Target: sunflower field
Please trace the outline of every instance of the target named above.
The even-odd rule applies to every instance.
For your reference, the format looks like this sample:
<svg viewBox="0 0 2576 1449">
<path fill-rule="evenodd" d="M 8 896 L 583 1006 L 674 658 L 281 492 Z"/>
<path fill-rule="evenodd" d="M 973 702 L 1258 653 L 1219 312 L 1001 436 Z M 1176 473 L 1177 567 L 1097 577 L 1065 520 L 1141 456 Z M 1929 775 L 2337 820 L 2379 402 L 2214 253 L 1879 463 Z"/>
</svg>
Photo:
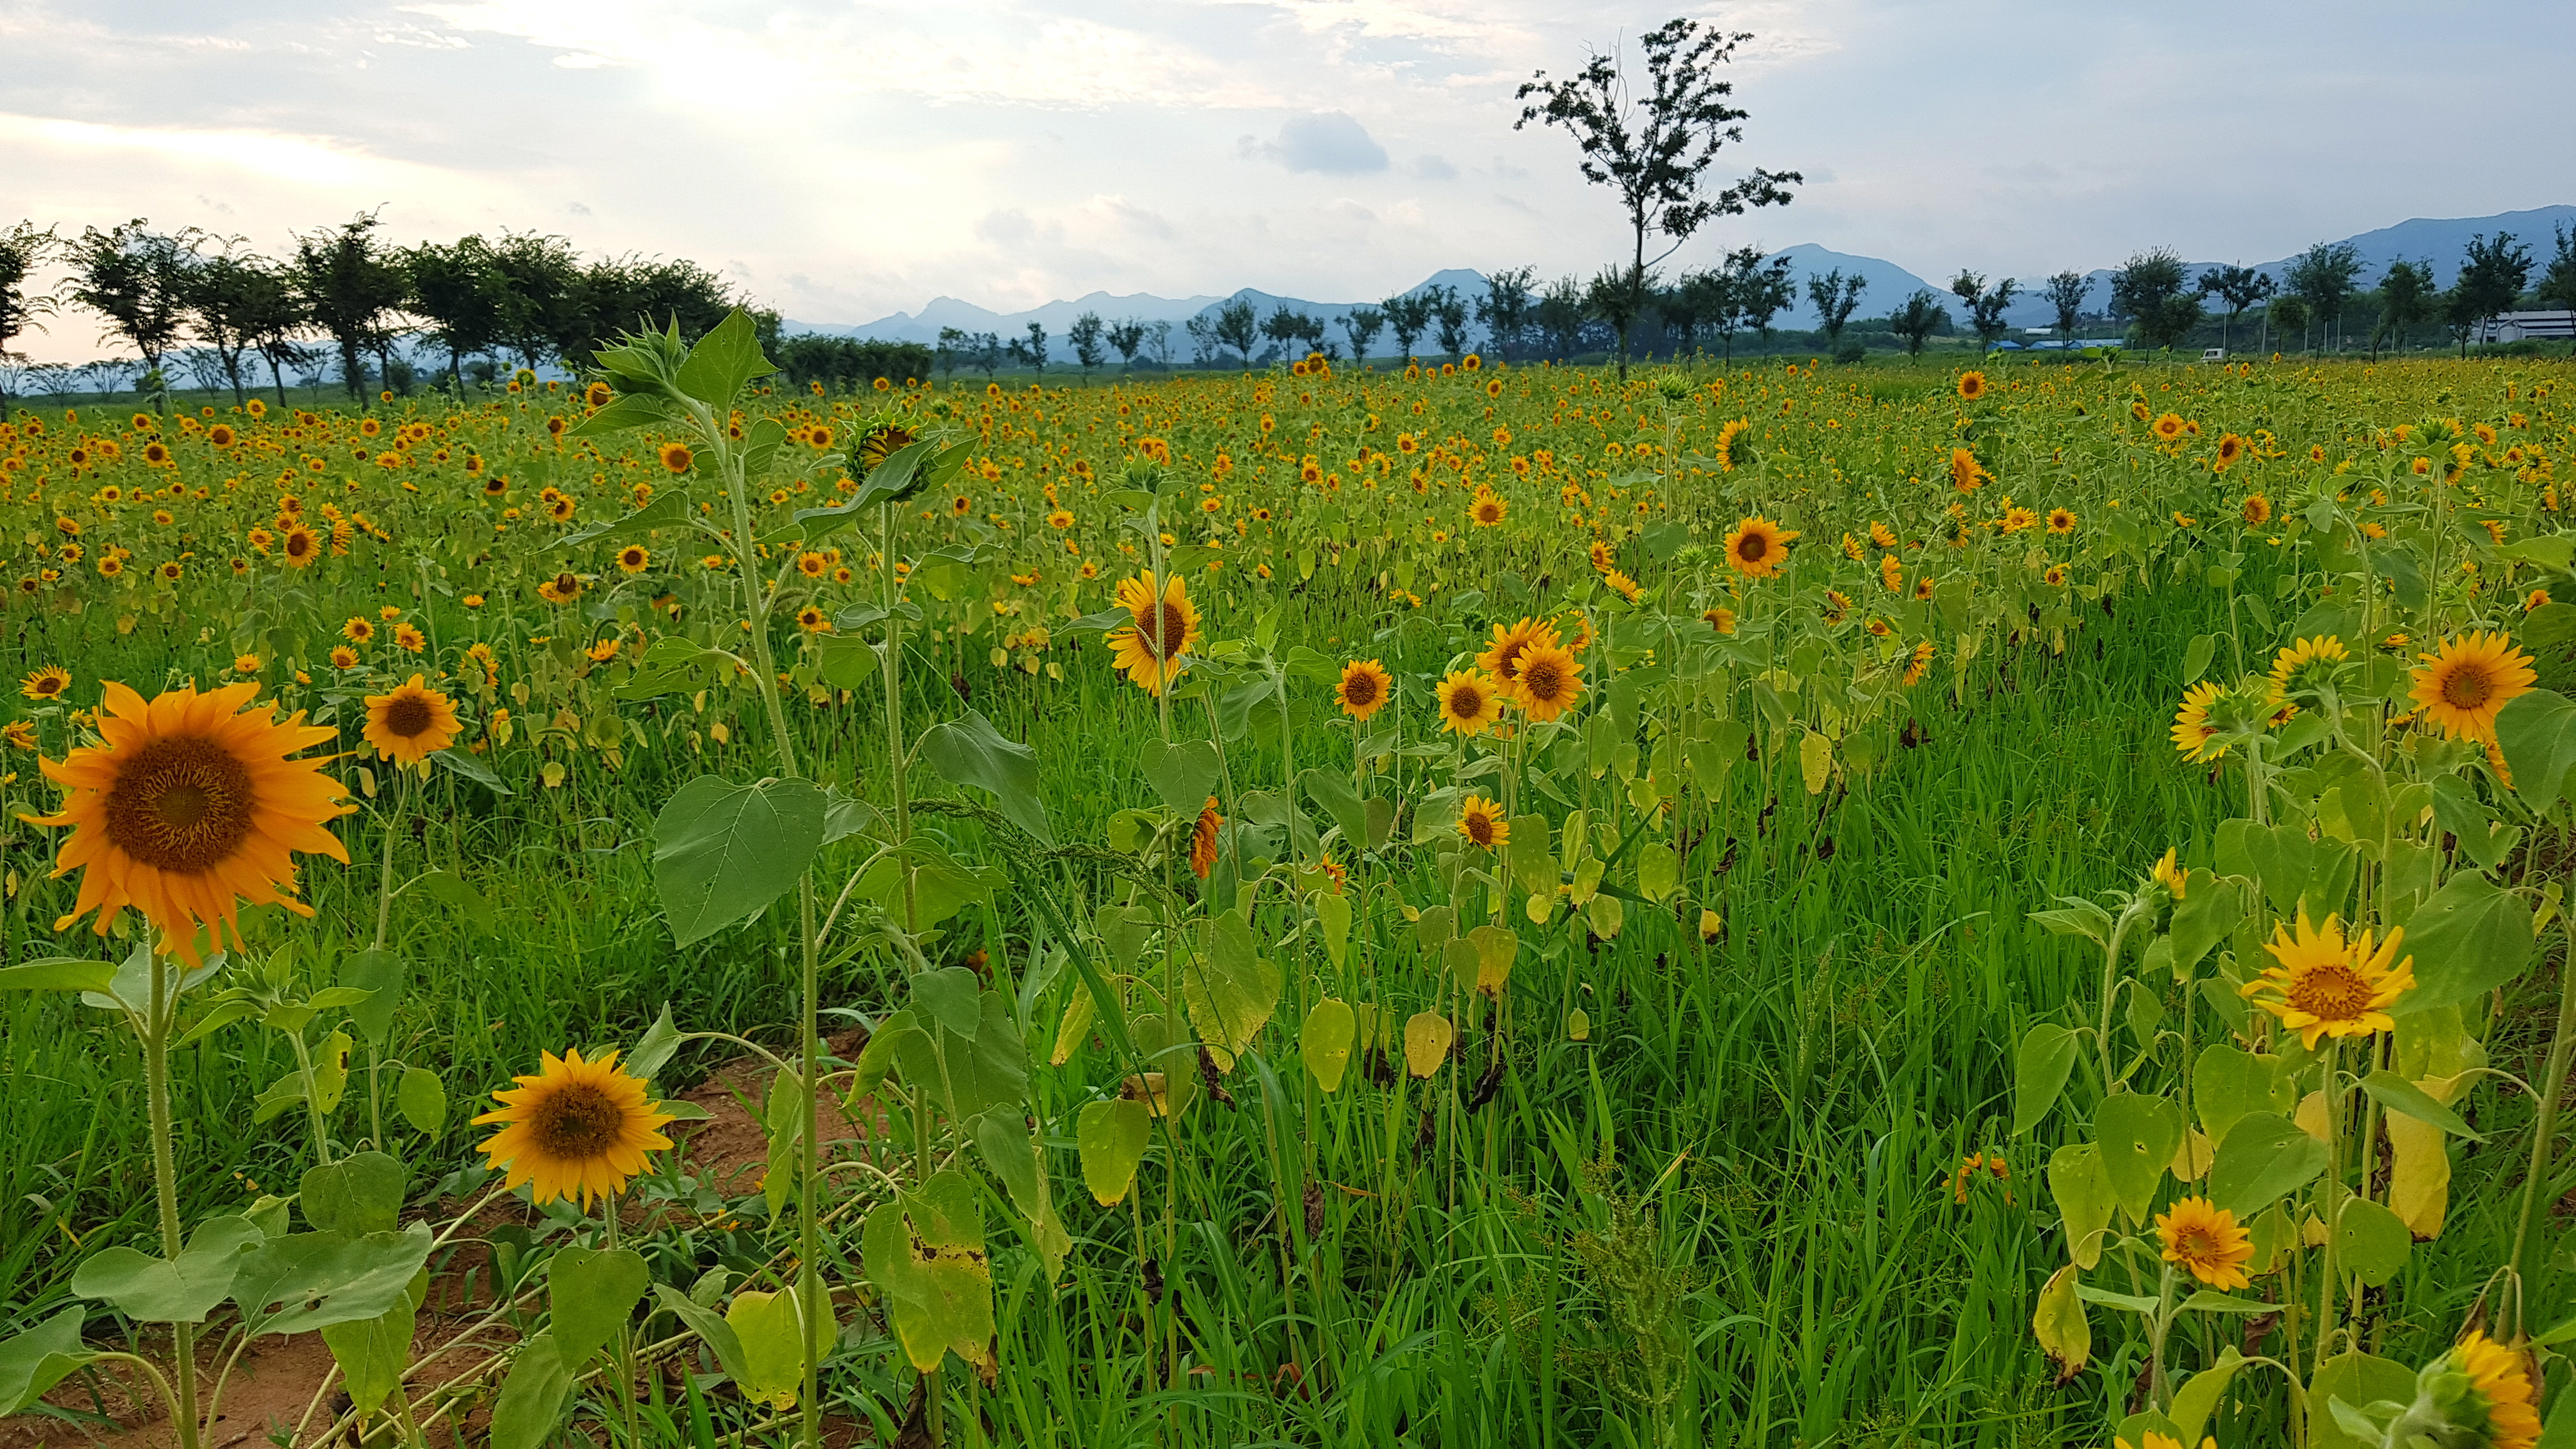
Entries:
<svg viewBox="0 0 2576 1449">
<path fill-rule="evenodd" d="M 2576 1033 L 2565 896 L 2576 767 L 2576 537 L 2558 519 L 2576 428 L 2547 363 L 1648 368 L 1294 366 L 1111 385 L 785 387 L 739 315 L 701 338 L 629 336 L 582 379 L 365 409 L 19 410 L 0 423 L 0 569 L 10 690 L 0 732 L 0 1446 L 149 1434 L 175 1444 L 1114 1445 L 2576 1445 L 2567 1091 Z"/>
</svg>

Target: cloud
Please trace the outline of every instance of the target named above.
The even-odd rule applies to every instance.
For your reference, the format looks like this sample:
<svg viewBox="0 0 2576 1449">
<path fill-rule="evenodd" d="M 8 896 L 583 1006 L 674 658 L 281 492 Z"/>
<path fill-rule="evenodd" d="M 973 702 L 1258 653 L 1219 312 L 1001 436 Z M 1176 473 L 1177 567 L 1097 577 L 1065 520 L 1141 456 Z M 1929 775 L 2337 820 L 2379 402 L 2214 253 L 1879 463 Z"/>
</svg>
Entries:
<svg viewBox="0 0 2576 1449">
<path fill-rule="evenodd" d="M 1388 170 L 1389 154 L 1356 119 L 1344 112 L 1322 112 L 1292 118 L 1281 126 L 1276 142 L 1262 143 L 1247 135 L 1238 142 L 1239 154 L 1275 162 L 1291 171 L 1332 175 L 1354 175 Z"/>
<path fill-rule="evenodd" d="M 1419 179 L 1427 181 L 1449 181 L 1457 179 L 1459 172 L 1454 164 L 1439 156 L 1426 154 L 1416 159 L 1411 168 L 1414 175 Z"/>
</svg>

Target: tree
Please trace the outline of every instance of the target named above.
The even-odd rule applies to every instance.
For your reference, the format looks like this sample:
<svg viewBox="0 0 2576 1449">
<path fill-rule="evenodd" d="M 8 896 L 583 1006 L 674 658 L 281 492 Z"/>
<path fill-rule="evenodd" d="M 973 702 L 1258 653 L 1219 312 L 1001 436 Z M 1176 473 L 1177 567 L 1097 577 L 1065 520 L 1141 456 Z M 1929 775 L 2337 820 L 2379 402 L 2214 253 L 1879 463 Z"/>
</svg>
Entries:
<svg viewBox="0 0 2576 1449">
<path fill-rule="evenodd" d="M 1429 290 L 1427 297 L 1442 351 L 1450 355 L 1454 361 L 1462 361 L 1465 355 L 1471 309 L 1453 288 L 1443 286 Z"/>
<path fill-rule="evenodd" d="M 2008 329 L 2002 314 L 2015 293 L 2016 284 L 2013 278 L 2002 278 L 1989 290 L 1982 275 L 1963 269 L 1949 284 L 1950 291 L 1964 302 L 1969 310 L 1971 326 L 1979 336 L 1981 350 L 1991 350 Z"/>
<path fill-rule="evenodd" d="M 2475 235 L 2466 250 L 2450 296 L 2450 311 L 2463 336 L 2463 348 L 2468 337 L 2503 312 L 2513 309 L 2528 281 L 2534 260 L 2532 252 L 2510 233 L 2499 233 L 2491 243 L 2483 233 Z"/>
<path fill-rule="evenodd" d="M 28 294 L 25 283 L 57 243 L 51 228 L 37 229 L 31 221 L 21 221 L 0 235 L 0 363 L 21 355 L 10 351 L 10 343 L 30 330 L 44 330 L 34 319 L 54 313 L 56 303 L 50 297 Z M 0 401 L 5 401 L 6 391 L 0 389 Z"/>
<path fill-rule="evenodd" d="M 1419 293 L 1406 293 L 1389 297 L 1381 304 L 1388 328 L 1397 342 L 1399 355 L 1409 361 L 1413 358 L 1415 343 L 1432 324 L 1431 305 L 1428 298 Z"/>
<path fill-rule="evenodd" d="M 2158 247 L 2134 254 L 2110 277 L 2114 312 L 2130 319 L 2142 345 L 2151 348 L 2169 348 L 2182 341 L 2201 320 L 2202 308 L 2197 295 L 2189 290 L 2186 266 L 2170 248 Z"/>
<path fill-rule="evenodd" d="M 399 252 L 397 260 L 407 286 L 406 309 L 428 321 L 430 335 L 448 355 L 451 390 L 462 396 L 462 358 L 487 352 L 500 344 L 502 331 L 501 303 L 504 293 L 493 283 L 494 261 L 491 247 L 478 235 L 469 235 L 450 245 L 427 243 Z"/>
<path fill-rule="evenodd" d="M 1627 356 L 1629 335 L 1643 308 L 1644 299 L 1651 294 L 1652 281 L 1641 284 L 1631 276 L 1629 267 L 1623 264 L 1602 268 L 1585 288 L 1584 307 L 1589 315 L 1608 324 L 1618 339 L 1619 354 L 1623 360 Z"/>
<path fill-rule="evenodd" d="M 167 409 L 156 381 L 165 354 L 182 338 L 186 321 L 186 287 L 205 234 L 192 227 L 172 234 L 156 233 L 139 217 L 103 233 L 91 226 L 65 248 L 72 275 L 66 298 L 102 315 L 111 323 L 107 334 L 130 343 L 142 357 L 147 385 L 153 385 L 156 409 Z"/>
<path fill-rule="evenodd" d="M 2233 324 L 2256 303 L 2271 295 L 2275 285 L 2270 276 L 2256 269 L 2234 264 L 2213 268 L 2198 279 L 2197 288 L 2202 296 L 2216 295 L 2227 305 L 2222 320 L 2222 349 L 2226 348 Z"/>
<path fill-rule="evenodd" d="M 1032 368 L 1042 375 L 1049 361 L 1049 335 L 1041 323 L 1033 319 L 1026 324 L 1026 336 L 1011 338 L 1004 346 L 1010 359 Z"/>
<path fill-rule="evenodd" d="M 996 332 L 987 332 L 969 334 L 968 363 L 983 372 L 989 381 L 1003 362 L 1006 352 L 1006 345 Z"/>
<path fill-rule="evenodd" d="M 2311 319 L 2307 301 L 2293 294 L 2275 295 L 2267 305 L 2265 311 L 2265 327 L 2267 331 L 2276 327 L 2285 334 L 2291 330 L 2300 330 L 2303 334 Z"/>
<path fill-rule="evenodd" d="M 1143 346 L 1146 332 L 1145 326 L 1140 320 L 1131 318 L 1109 326 L 1106 336 L 1111 347 L 1121 355 L 1122 371 L 1131 370 L 1136 356 Z"/>
<path fill-rule="evenodd" d="M 2555 250 L 2534 293 L 2535 300 L 2545 305 L 2576 312 L 2576 230 L 2562 223 L 2554 227 Z M 5 337 L 0 337 L 0 346 L 5 346 Z"/>
<path fill-rule="evenodd" d="M 1083 372 L 1086 384 L 1088 375 L 1106 359 L 1103 348 L 1104 324 L 1096 313 L 1086 311 L 1077 317 L 1068 329 L 1067 338 L 1074 348 L 1076 359 Z"/>
<path fill-rule="evenodd" d="M 1867 285 L 1866 278 L 1856 272 L 1847 277 L 1837 268 L 1821 275 L 1810 275 L 1806 282 L 1806 291 L 1810 302 L 1817 312 L 1823 329 L 1827 334 L 1829 351 L 1838 348 L 1840 336 Z"/>
<path fill-rule="evenodd" d="M 934 361 L 944 377 L 951 377 L 956 367 L 968 359 L 972 338 L 962 329 L 951 325 L 941 327 L 934 353 Z"/>
<path fill-rule="evenodd" d="M 1286 357 L 1292 350 L 1292 346 L 1304 336 L 1308 320 L 1304 314 L 1282 304 L 1276 307 L 1262 325 L 1262 335 L 1278 347 L 1282 356 Z"/>
<path fill-rule="evenodd" d="M 695 340 L 716 328 L 740 303 L 717 274 L 688 259 L 641 258 L 630 255 L 602 259 L 581 269 L 553 339 L 567 365 L 581 367 L 623 332 L 675 326 L 684 340 Z"/>
<path fill-rule="evenodd" d="M 246 399 L 241 370 L 245 354 L 292 333 L 302 320 L 292 288 L 273 263 L 234 244 L 201 260 L 187 275 L 183 292 L 184 304 L 196 335 L 214 351 L 220 374 L 233 392 L 237 406 Z M 275 365 L 278 355 L 269 352 L 274 377 L 279 377 L 281 406 L 283 402 L 282 377 Z"/>
<path fill-rule="evenodd" d="M 1362 305 L 1353 307 L 1344 313 L 1341 323 L 1352 348 L 1352 356 L 1355 364 L 1364 362 L 1370 345 L 1387 324 L 1385 314 L 1378 308 Z"/>
<path fill-rule="evenodd" d="M 1550 355 L 1559 360 L 1571 359 L 1579 349 L 1585 312 L 1583 284 L 1576 278 L 1568 275 L 1548 285 L 1533 311 L 1534 324 L 1545 338 Z"/>
<path fill-rule="evenodd" d="M 1892 330 L 1906 341 L 1909 357 L 1917 356 L 1935 331 L 1947 326 L 1951 319 L 1935 293 L 1927 289 L 1917 289 L 1889 318 Z"/>
<path fill-rule="evenodd" d="M 1707 190 L 1707 174 L 1725 145 L 1740 142 L 1747 112 L 1728 103 L 1733 83 L 1715 77 L 1750 33 L 1726 34 L 1677 17 L 1640 38 L 1646 86 L 1642 96 L 1633 87 L 1617 55 L 1594 52 L 1574 77 L 1553 82 L 1540 70 L 1514 93 L 1525 105 L 1515 130 L 1535 120 L 1564 129 L 1578 142 L 1584 179 L 1616 190 L 1632 233 L 1632 254 L 1624 276 L 1639 307 L 1649 267 L 1671 255 L 1704 223 L 1719 215 L 1740 215 L 1751 207 L 1787 204 L 1803 175 L 1758 168 L 1728 186 Z M 1672 245 L 1651 260 L 1645 252 L 1650 231 L 1670 239 Z M 1626 373 L 1626 336 L 1621 334 L 1620 376 Z"/>
<path fill-rule="evenodd" d="M 374 349 L 382 356 L 393 316 L 404 300 L 405 287 L 401 272 L 376 235 L 377 215 L 362 212 L 336 229 L 298 235 L 290 273 L 296 296 L 312 324 L 327 333 L 338 347 L 344 384 L 363 407 L 367 400 L 363 354 Z"/>
<path fill-rule="evenodd" d="M 1535 300 L 1532 288 L 1536 268 L 1525 266 L 1496 272 L 1488 280 L 1487 293 L 1475 303 L 1476 320 L 1484 327 L 1498 358 L 1508 360 L 1530 322 Z"/>
<path fill-rule="evenodd" d="M 1695 351 L 1697 331 L 1702 322 L 1692 284 L 1694 275 L 1686 273 L 1672 285 L 1659 289 L 1651 302 L 1663 330 L 1673 341 L 1671 356 L 1677 360 Z"/>
<path fill-rule="evenodd" d="M 570 355 L 583 333 L 577 318 L 586 298 L 584 267 L 566 239 L 540 233 L 505 233 L 484 258 L 484 282 L 495 323 L 495 344 L 515 352 L 521 365 L 532 368 Z"/>
<path fill-rule="evenodd" d="M 2069 270 L 2052 276 L 2044 289 L 2044 294 L 2051 304 L 2055 314 L 2055 325 L 2062 344 L 2070 342 L 2080 320 L 2082 306 L 2087 298 L 2092 284 L 2086 275 Z"/>
<path fill-rule="evenodd" d="M 1732 336 L 1744 325 L 1743 278 L 1760 262 L 1759 249 L 1746 247 L 1726 253 L 1718 268 L 1697 272 L 1685 279 L 1684 288 L 1692 293 L 1691 305 L 1700 322 L 1719 333 L 1725 362 L 1731 365 Z"/>
<path fill-rule="evenodd" d="M 2379 314 L 2372 331 L 2371 344 L 2375 359 L 2383 336 L 2392 337 L 2399 352 L 2404 349 L 2408 327 L 2432 317 L 2433 283 L 2430 261 L 2418 264 L 2400 260 L 2392 263 L 2379 284 Z"/>
<path fill-rule="evenodd" d="M 1159 365 L 1167 372 L 1171 366 L 1171 342 L 1173 327 L 1169 320 L 1157 320 L 1149 325 L 1146 330 L 1150 346 L 1156 357 Z"/>
<path fill-rule="evenodd" d="M 1260 338 L 1262 330 L 1254 304 L 1246 299 L 1237 298 L 1222 304 L 1211 324 L 1211 336 L 1215 343 L 1238 351 L 1241 367 L 1248 370 L 1252 351 Z"/>
<path fill-rule="evenodd" d="M 2339 323 L 2345 304 L 2353 293 L 2360 266 L 2359 252 L 2352 244 L 2316 242 L 2285 268 L 2283 286 L 2305 303 L 2307 316 L 2319 323 Z"/>
<path fill-rule="evenodd" d="M 1737 281 L 1738 298 L 1745 321 L 1761 338 L 1764 355 L 1768 355 L 1773 319 L 1794 301 L 1794 286 L 1791 279 L 1792 264 L 1786 256 L 1772 258 L 1747 270 Z"/>
</svg>

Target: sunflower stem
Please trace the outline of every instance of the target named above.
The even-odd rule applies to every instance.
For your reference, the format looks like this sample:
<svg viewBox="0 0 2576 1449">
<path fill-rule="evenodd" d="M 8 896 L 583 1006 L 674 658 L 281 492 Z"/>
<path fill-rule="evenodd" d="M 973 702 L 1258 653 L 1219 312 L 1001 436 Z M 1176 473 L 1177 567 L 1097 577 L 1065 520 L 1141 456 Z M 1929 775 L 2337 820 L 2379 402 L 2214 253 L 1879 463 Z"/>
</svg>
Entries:
<svg viewBox="0 0 2576 1449">
<path fill-rule="evenodd" d="M 175 1263 L 183 1251 L 173 1149 L 168 1056 L 170 1030 L 175 1016 L 175 997 L 161 952 L 150 951 L 150 999 L 138 1028 L 142 1040 L 153 1164 L 163 1258 Z M 197 1418 L 197 1391 L 193 1324 L 172 1323 L 176 1409 L 174 1419 L 179 1449 L 198 1449 L 202 1430 Z"/>
<path fill-rule="evenodd" d="M 2554 1037 L 2549 1051 L 2533 1131 L 2531 1156 L 2511 1257 L 2515 1285 L 2505 1341 L 2518 1341 L 2525 1330 L 2524 1307 L 2541 1264 L 2534 1260 L 2551 1235 L 2536 1231 L 2547 1206 L 2544 1188 L 2549 1174 L 2564 1089 L 2576 1050 L 2576 963 L 2561 963 L 2561 997 Z"/>
<path fill-rule="evenodd" d="M 2311 1373 L 2324 1362 L 2336 1318 L 2338 1290 L 2336 1251 L 2341 1206 L 2342 1137 L 2337 1082 L 2340 1052 L 2339 1038 L 2327 1037 L 2322 1090 L 2328 1151 L 2327 1169 L 2320 1190 L 2325 1232 L 2321 1249 L 2318 1312 Z"/>
</svg>

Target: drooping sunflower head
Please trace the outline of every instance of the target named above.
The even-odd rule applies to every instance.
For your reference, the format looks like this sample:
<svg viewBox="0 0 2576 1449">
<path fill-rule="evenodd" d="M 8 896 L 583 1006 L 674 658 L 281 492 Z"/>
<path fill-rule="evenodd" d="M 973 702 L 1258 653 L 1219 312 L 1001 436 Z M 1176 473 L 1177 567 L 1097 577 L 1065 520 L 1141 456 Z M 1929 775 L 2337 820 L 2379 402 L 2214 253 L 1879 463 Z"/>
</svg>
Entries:
<svg viewBox="0 0 2576 1449">
<path fill-rule="evenodd" d="M 1954 490 L 1963 493 L 1973 492 L 1992 476 L 1977 458 L 1973 451 L 1964 447 L 1953 447 L 1949 463 L 1949 474 Z"/>
<path fill-rule="evenodd" d="M 1719 635 L 1733 635 L 1737 628 L 1737 616 L 1732 609 L 1720 606 L 1704 611 L 1702 618 Z"/>
<path fill-rule="evenodd" d="M 1343 712 L 1359 722 L 1366 722 L 1385 706 L 1392 693 L 1392 679 L 1378 659 L 1347 663 L 1336 688 L 1336 700 Z"/>
<path fill-rule="evenodd" d="M 1464 736 L 1482 735 L 1499 719 L 1504 699 L 1503 687 L 1491 676 L 1476 669 L 1449 673 L 1436 688 L 1437 706 L 1443 729 Z"/>
<path fill-rule="evenodd" d="M 529 1184 L 539 1205 L 561 1198 L 577 1198 L 585 1207 L 602 1197 L 614 1198 L 632 1177 L 646 1169 L 648 1152 L 672 1146 L 659 1129 L 674 1119 L 646 1096 L 646 1083 L 618 1067 L 616 1050 L 588 1063 L 576 1047 L 560 1057 L 542 1052 L 540 1074 L 516 1077 L 517 1088 L 493 1093 L 503 1108 L 475 1117 L 475 1125 L 498 1124 L 502 1129 L 479 1146 L 492 1167 L 506 1171 L 506 1187 Z"/>
<path fill-rule="evenodd" d="M 2480 1445 L 2485 1449 L 2532 1449 L 2539 1443 L 2542 1429 L 2529 1355 L 2488 1338 L 2482 1331 L 2472 1330 L 2450 1349 L 2427 1366 L 2418 1377 L 2418 1394 L 2404 1422 L 2413 1426 L 2466 1431 L 2457 1437 L 2426 1435 L 2427 1440 Z"/>
<path fill-rule="evenodd" d="M 1223 818 L 1218 810 L 1218 800 L 1211 795 L 1206 801 L 1193 826 L 1189 854 L 1189 865 L 1194 875 L 1201 879 L 1207 878 L 1217 858 L 1218 834 Z"/>
<path fill-rule="evenodd" d="M 2531 689 L 2537 678 L 2532 659 L 2515 648 L 2505 632 L 2473 632 L 2446 640 L 2434 652 L 2418 656 L 2423 663 L 2413 671 L 2412 697 L 2427 720 L 2440 726 L 2448 738 L 2468 737 L 2490 745 L 2495 742 L 2495 718 L 2507 702 Z"/>
<path fill-rule="evenodd" d="M 891 422 L 878 422 L 861 431 L 856 447 L 856 455 L 862 469 L 872 471 L 894 453 L 913 443 L 917 439 L 908 429 Z"/>
<path fill-rule="evenodd" d="M 451 747 L 461 730 L 453 703 L 445 693 L 426 687 L 423 674 L 416 674 L 387 694 L 366 696 L 367 721 L 362 735 L 381 758 L 391 759 L 402 765 L 420 765 L 431 754 Z"/>
<path fill-rule="evenodd" d="M 2316 698 L 2334 689 L 2350 664 L 2349 652 L 2338 637 L 2329 635 L 2297 640 L 2279 650 L 2269 675 L 2270 687 L 2269 702 L 2276 707 L 2285 703 Z"/>
<path fill-rule="evenodd" d="M 1801 535 L 1796 531 L 1782 529 L 1765 517 L 1757 515 L 1741 519 L 1735 529 L 1725 537 L 1724 546 L 1729 566 L 1750 577 L 1765 578 L 1777 576 L 1788 557 L 1788 545 Z"/>
<path fill-rule="evenodd" d="M 1185 580 L 1176 573 L 1159 587 L 1151 570 L 1118 583 L 1115 602 L 1132 616 L 1135 624 L 1111 631 L 1106 640 L 1113 651 L 1113 665 L 1150 693 L 1160 695 L 1181 672 L 1185 655 L 1200 639 L 1199 617 L 1187 594 Z"/>
<path fill-rule="evenodd" d="M 167 934 L 167 946 L 193 965 L 200 957 L 194 941 L 201 927 L 236 940 L 239 904 L 281 905 L 310 915 L 292 896 L 295 873 L 291 852 L 322 852 L 346 863 L 346 851 L 323 823 L 349 812 L 320 759 L 289 757 L 334 737 L 331 729 L 303 725 L 302 714 L 277 722 L 274 704 L 251 706 L 261 686 L 245 681 L 201 694 L 191 684 L 147 701 L 123 684 L 109 683 L 97 724 L 102 743 L 73 749 L 62 762 L 43 761 L 42 771 L 68 789 L 60 811 L 33 823 L 72 828 L 57 857 L 56 878 L 81 871 L 79 896 L 56 930 L 97 910 L 96 932 L 104 936 L 121 910 L 132 905 Z"/>
<path fill-rule="evenodd" d="M 1462 805 L 1458 823 L 1460 834 L 1471 844 L 1481 849 L 1493 850 L 1509 844 L 1509 825 L 1498 802 L 1481 796 L 1469 796 Z"/>
<path fill-rule="evenodd" d="M 2177 1200 L 2168 1212 L 2157 1215 L 2155 1222 L 2164 1260 L 2182 1266 L 2201 1282 L 2222 1291 L 2245 1287 L 2249 1281 L 2243 1266 L 2254 1255 L 2249 1232 L 2238 1224 L 2231 1210 L 2215 1207 L 2205 1198 L 2194 1196 Z"/>
<path fill-rule="evenodd" d="M 2394 1028 L 2386 1008 L 2414 984 L 2411 957 L 2397 960 L 2404 932 L 2393 928 L 2382 945 L 2369 930 L 2348 941 L 2340 919 L 2330 914 L 2321 927 L 2311 922 L 2302 908 L 2293 928 L 2276 923 L 2275 937 L 2264 946 L 2276 963 L 2243 987 L 2241 993 L 2301 1035 L 2303 1045 L 2312 1051 L 2321 1039 L 2369 1035 Z"/>
<path fill-rule="evenodd" d="M 2211 718 L 2213 707 L 2219 703 L 2224 690 L 2216 681 L 2203 681 L 2188 689 L 2177 711 L 2170 735 L 2174 747 L 2191 763 L 2200 763 L 2226 755 L 2228 746 L 2214 742 L 2223 731 Z"/>
<path fill-rule="evenodd" d="M 1555 643 L 1543 643 L 1530 648 L 1521 655 L 1519 676 L 1513 688 L 1513 697 L 1534 720 L 1552 721 L 1572 707 L 1582 692 L 1581 666 L 1570 651 Z"/>
<path fill-rule="evenodd" d="M 1751 461 L 1751 448 L 1745 437 L 1750 427 L 1749 420 L 1737 419 L 1724 425 L 1712 450 L 1712 455 L 1718 462 L 1722 471 L 1730 472 Z"/>
</svg>

